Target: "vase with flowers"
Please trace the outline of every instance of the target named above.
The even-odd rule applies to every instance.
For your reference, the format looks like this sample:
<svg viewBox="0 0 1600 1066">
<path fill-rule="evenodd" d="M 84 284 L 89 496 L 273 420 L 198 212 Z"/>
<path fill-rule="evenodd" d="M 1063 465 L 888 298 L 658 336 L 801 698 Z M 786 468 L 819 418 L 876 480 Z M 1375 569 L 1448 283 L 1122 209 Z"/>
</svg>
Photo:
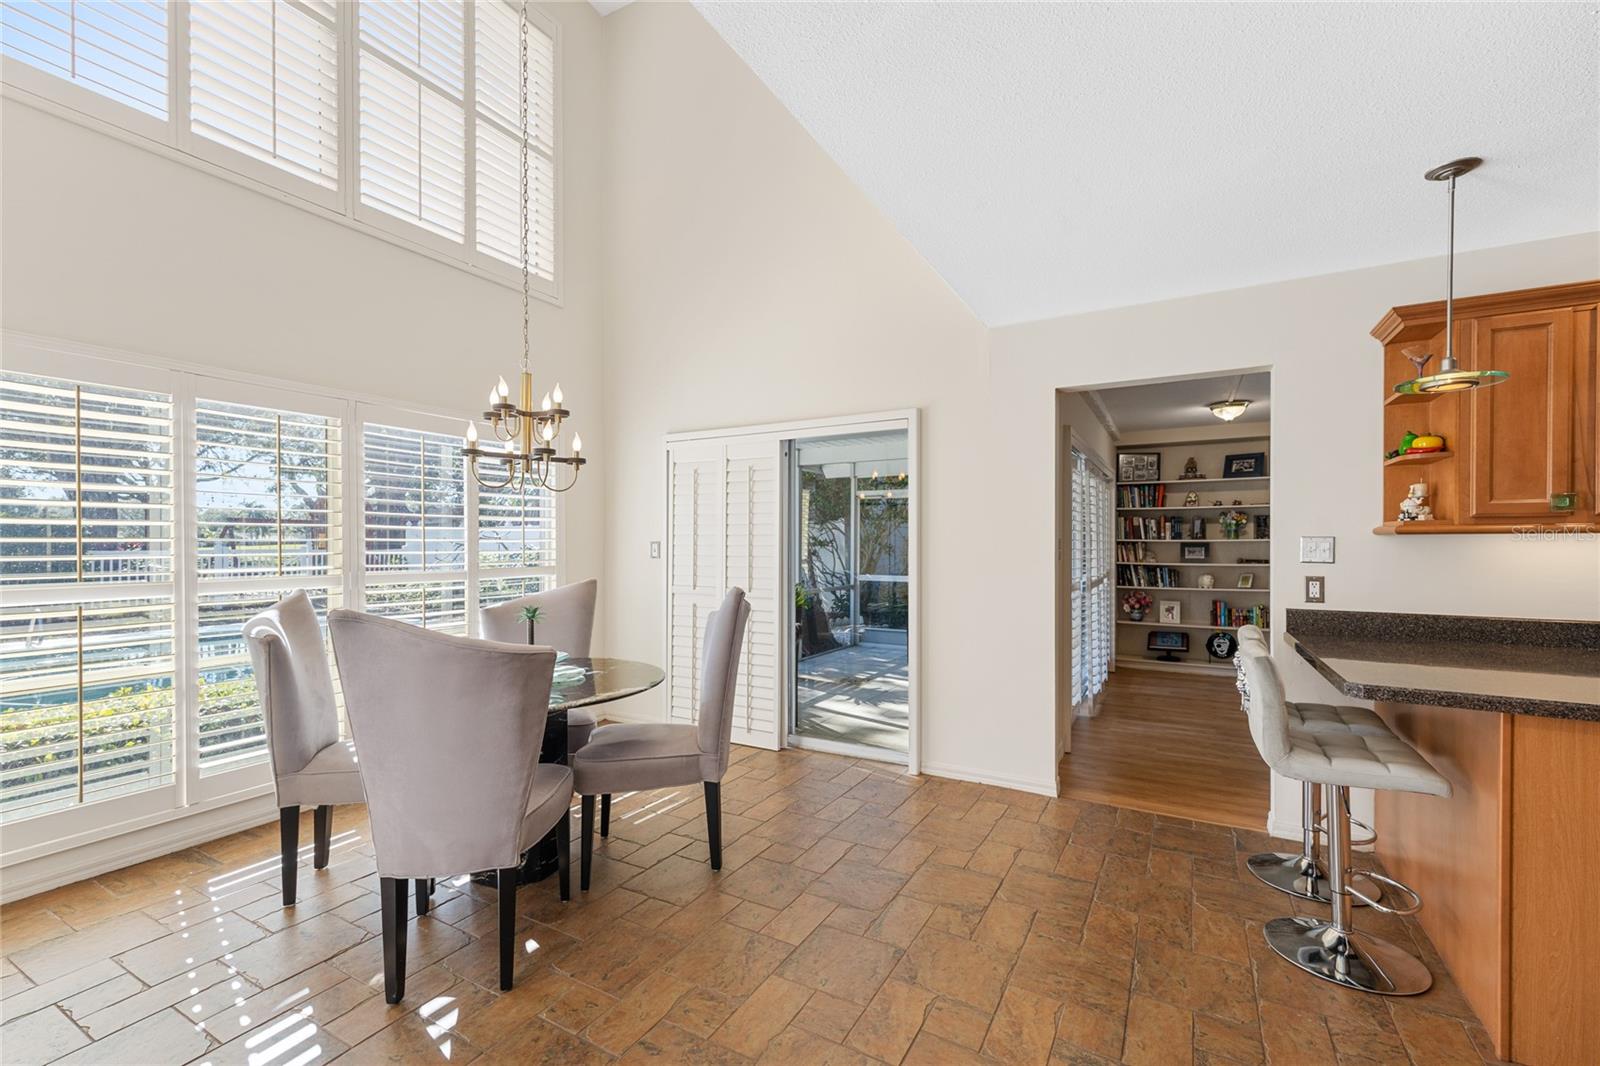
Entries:
<svg viewBox="0 0 1600 1066">
<path fill-rule="evenodd" d="M 1249 516 L 1244 512 L 1236 510 L 1228 510 L 1222 512 L 1219 517 L 1219 526 L 1225 539 L 1239 539 L 1249 520 Z"/>
<path fill-rule="evenodd" d="M 1123 609 L 1130 617 L 1132 621 L 1141 621 L 1145 613 L 1152 605 L 1153 601 L 1149 595 L 1141 591 L 1131 591 L 1124 596 L 1122 602 Z"/>
</svg>

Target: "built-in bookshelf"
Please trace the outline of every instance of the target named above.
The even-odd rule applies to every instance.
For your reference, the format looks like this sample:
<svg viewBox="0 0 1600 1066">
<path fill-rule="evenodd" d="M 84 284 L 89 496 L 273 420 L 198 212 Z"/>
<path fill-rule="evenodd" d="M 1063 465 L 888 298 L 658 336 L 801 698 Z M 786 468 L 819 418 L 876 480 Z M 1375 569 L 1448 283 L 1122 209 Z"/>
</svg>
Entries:
<svg viewBox="0 0 1600 1066">
<path fill-rule="evenodd" d="M 1270 628 L 1270 440 L 1266 435 L 1242 433 L 1234 438 L 1182 440 L 1120 446 L 1114 503 L 1116 640 L 1117 666 L 1194 672 L 1232 673 L 1232 663 L 1209 655 L 1206 640 L 1215 632 L 1235 633 L 1245 623 Z M 1188 635 L 1188 652 L 1173 650 L 1180 662 L 1161 661 L 1148 645 L 1151 634 L 1162 631 Z M 1234 478 L 1225 476 L 1228 456 L 1260 454 L 1256 472 Z M 1124 597 L 1137 590 L 1148 594 L 1152 602 L 1142 619 L 1135 621 L 1122 607 Z M 1159 455 L 1159 471 L 1152 470 L 1149 461 L 1124 463 L 1122 456 Z M 1242 519 L 1236 534 L 1224 528 L 1224 511 Z M 1163 605 L 1175 605 L 1177 620 L 1162 619 Z M 1188 460 L 1193 458 L 1199 477 L 1183 477 Z M 1140 480 L 1126 480 L 1123 475 L 1136 473 Z"/>
</svg>

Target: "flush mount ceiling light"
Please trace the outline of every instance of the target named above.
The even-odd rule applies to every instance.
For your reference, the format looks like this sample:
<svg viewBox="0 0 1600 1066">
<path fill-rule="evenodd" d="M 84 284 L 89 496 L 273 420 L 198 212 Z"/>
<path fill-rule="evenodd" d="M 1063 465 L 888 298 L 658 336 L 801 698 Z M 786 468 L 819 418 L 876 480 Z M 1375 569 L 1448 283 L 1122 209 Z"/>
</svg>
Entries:
<svg viewBox="0 0 1600 1066">
<path fill-rule="evenodd" d="M 1207 405 L 1209 411 L 1218 418 L 1226 422 L 1230 422 L 1239 417 L 1250 405 L 1252 401 L 1233 399 L 1235 400 L 1217 401 Z"/>
<path fill-rule="evenodd" d="M 1481 166 L 1482 158 L 1467 157 L 1430 169 L 1424 176 L 1427 181 L 1448 181 L 1449 223 L 1445 333 L 1445 354 L 1437 373 L 1429 375 L 1421 374 L 1432 354 L 1406 352 L 1407 357 L 1417 368 L 1418 377 L 1395 385 L 1395 392 L 1405 394 L 1435 394 L 1457 392 L 1498 384 L 1508 379 L 1508 372 L 1496 370 L 1461 370 L 1455 356 L 1453 348 L 1453 277 L 1455 200 L 1456 178 Z"/>
<path fill-rule="evenodd" d="M 1216 401 L 1208 404 L 1207 409 L 1216 417 L 1225 422 L 1230 422 L 1241 416 L 1250 405 L 1252 401 L 1237 398 L 1237 392 L 1242 383 L 1243 376 L 1241 374 L 1236 380 L 1228 399 Z"/>
</svg>

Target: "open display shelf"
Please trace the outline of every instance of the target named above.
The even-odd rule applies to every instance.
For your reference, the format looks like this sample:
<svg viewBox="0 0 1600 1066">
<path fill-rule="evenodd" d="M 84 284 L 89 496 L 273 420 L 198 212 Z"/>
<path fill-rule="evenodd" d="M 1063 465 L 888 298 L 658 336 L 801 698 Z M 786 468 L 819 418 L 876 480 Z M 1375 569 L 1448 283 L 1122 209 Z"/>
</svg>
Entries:
<svg viewBox="0 0 1600 1066">
<path fill-rule="evenodd" d="M 1232 662 L 1210 658 L 1205 642 L 1212 633 L 1235 633 L 1248 619 L 1239 616 L 1248 609 L 1259 609 L 1264 630 L 1270 617 L 1270 537 L 1256 537 L 1257 524 L 1270 521 L 1270 441 L 1267 436 L 1242 433 L 1234 438 L 1120 445 L 1118 453 L 1159 453 L 1161 478 L 1154 481 L 1116 481 L 1115 562 L 1116 663 L 1118 667 L 1209 674 L 1232 673 Z M 1262 453 L 1266 456 L 1265 472 L 1259 476 L 1176 478 L 1193 456 L 1202 475 L 1220 472 L 1226 455 Z M 1188 652 L 1176 651 L 1179 662 L 1163 661 L 1147 645 L 1149 634 L 1160 631 L 1182 632 L 1190 636 Z M 1153 600 L 1143 619 L 1134 622 L 1121 607 L 1122 597 L 1137 590 Z M 1235 538 L 1221 536 L 1219 515 L 1236 509 L 1249 517 L 1242 536 Z M 1178 523 L 1180 536 L 1132 536 L 1156 524 L 1168 533 L 1167 517 Z M 1161 622 L 1158 616 L 1162 600 L 1179 603 L 1179 622 Z M 1181 555 L 1185 545 L 1205 545 L 1209 557 L 1203 561 L 1185 561 Z M 1190 539 L 1183 536 L 1197 518 L 1205 520 L 1204 536 Z M 1160 486 L 1161 505 L 1133 490 Z M 1225 603 L 1230 613 L 1224 622 L 1213 621 L 1216 602 Z M 1213 588 L 1199 586 L 1198 578 L 1209 571 L 1216 575 Z M 1237 588 L 1240 574 L 1254 577 L 1250 588 Z M 1189 491 L 1197 492 L 1200 502 L 1188 505 L 1184 500 Z M 1154 584 L 1153 580 L 1169 580 L 1177 584 Z"/>
</svg>

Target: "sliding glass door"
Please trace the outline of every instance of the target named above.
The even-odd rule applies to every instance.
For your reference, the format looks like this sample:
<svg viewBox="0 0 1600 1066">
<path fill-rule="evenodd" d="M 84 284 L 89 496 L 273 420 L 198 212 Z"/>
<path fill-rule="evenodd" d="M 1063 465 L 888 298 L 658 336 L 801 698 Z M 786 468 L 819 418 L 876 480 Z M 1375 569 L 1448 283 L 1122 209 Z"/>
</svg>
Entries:
<svg viewBox="0 0 1600 1066">
<path fill-rule="evenodd" d="M 909 711 L 910 525 L 910 474 L 907 432 L 901 430 L 801 439 L 793 444 L 791 465 L 795 617 L 794 742 L 868 749 L 903 759 L 908 748 Z"/>
</svg>

